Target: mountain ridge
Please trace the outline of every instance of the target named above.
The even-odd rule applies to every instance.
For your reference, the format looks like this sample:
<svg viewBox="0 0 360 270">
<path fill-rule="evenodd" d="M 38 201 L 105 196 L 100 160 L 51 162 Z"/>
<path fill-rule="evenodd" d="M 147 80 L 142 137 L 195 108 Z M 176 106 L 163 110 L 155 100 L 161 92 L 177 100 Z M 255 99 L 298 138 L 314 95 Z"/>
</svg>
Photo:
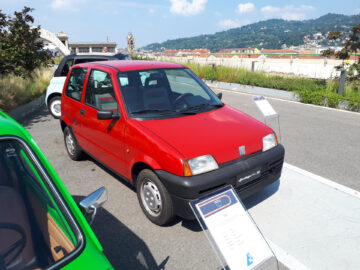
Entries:
<svg viewBox="0 0 360 270">
<path fill-rule="evenodd" d="M 337 30 L 342 31 L 344 37 L 349 33 L 353 26 L 360 23 L 360 14 L 356 15 L 348 15 L 329 13 L 316 19 L 312 19 L 299 21 L 278 19 L 273 19 L 265 20 L 235 28 L 230 29 L 212 34 L 205 34 L 192 37 L 188 37 L 169 40 L 159 43 L 153 43 L 142 47 L 147 50 L 159 51 L 163 48 L 170 49 L 187 49 L 206 48 L 211 50 L 211 52 L 216 52 L 221 49 L 230 48 L 241 48 L 252 47 L 268 49 L 279 49 L 285 44 L 288 46 L 297 46 L 302 45 L 306 42 L 304 37 L 309 36 L 311 42 L 312 35 L 318 33 L 322 33 L 323 37 L 317 37 L 317 42 L 322 45 L 335 45 L 334 42 L 327 40 L 325 36 L 327 32 Z"/>
</svg>

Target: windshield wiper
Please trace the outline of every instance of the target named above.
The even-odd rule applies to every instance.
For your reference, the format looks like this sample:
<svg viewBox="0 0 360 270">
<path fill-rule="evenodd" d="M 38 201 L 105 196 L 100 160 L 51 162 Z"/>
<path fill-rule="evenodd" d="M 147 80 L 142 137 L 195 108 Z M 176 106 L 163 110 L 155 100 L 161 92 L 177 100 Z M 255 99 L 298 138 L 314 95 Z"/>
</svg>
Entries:
<svg viewBox="0 0 360 270">
<path fill-rule="evenodd" d="M 136 114 L 153 113 L 163 113 L 167 114 L 172 113 L 191 115 L 196 114 L 195 112 L 189 112 L 176 110 L 162 109 L 142 109 L 144 110 L 140 110 L 132 112 L 132 114 Z"/>
<path fill-rule="evenodd" d="M 177 111 L 166 109 L 142 109 L 144 110 L 140 110 L 132 112 L 132 114 L 136 114 L 151 113 L 173 113 Z"/>
<path fill-rule="evenodd" d="M 213 107 L 218 108 L 223 107 L 223 104 L 197 104 L 199 105 L 190 106 L 184 109 L 179 111 L 179 112 L 184 113 L 191 113 L 191 111 L 205 109 L 203 108 Z"/>
</svg>

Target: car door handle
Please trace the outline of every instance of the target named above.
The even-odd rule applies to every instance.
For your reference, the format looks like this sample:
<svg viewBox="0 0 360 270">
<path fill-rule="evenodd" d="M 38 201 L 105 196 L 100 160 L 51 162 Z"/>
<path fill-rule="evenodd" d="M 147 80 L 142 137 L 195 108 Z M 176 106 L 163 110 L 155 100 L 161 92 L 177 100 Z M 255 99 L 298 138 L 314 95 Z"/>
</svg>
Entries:
<svg viewBox="0 0 360 270">
<path fill-rule="evenodd" d="M 84 109 L 80 109 L 80 115 L 85 116 L 85 110 Z"/>
</svg>

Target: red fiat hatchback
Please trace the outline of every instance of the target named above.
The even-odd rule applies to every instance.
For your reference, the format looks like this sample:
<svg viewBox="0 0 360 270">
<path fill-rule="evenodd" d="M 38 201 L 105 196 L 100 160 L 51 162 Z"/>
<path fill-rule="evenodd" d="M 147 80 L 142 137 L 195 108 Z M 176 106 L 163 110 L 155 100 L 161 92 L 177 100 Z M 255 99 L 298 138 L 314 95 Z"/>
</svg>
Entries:
<svg viewBox="0 0 360 270">
<path fill-rule="evenodd" d="M 139 202 L 144 213 L 154 223 L 160 225 L 166 224 L 176 215 L 186 218 L 193 218 L 188 202 L 227 184 L 233 185 L 242 199 L 280 178 L 284 157 L 284 148 L 277 142 L 277 138 L 272 129 L 244 113 L 225 104 L 220 101 L 221 96 L 215 94 L 194 73 L 184 66 L 171 63 L 139 61 L 108 61 L 75 65 L 68 76 L 63 90 L 61 106 L 61 121 L 67 152 L 72 159 L 78 160 L 84 152 L 136 186 Z"/>
</svg>

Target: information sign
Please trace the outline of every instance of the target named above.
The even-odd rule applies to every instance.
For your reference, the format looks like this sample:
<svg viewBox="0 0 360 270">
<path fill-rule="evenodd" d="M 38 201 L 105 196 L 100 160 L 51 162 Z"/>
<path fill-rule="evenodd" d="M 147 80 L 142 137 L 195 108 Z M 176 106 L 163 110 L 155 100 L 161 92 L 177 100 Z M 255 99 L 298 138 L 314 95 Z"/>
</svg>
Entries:
<svg viewBox="0 0 360 270">
<path fill-rule="evenodd" d="M 264 117 L 274 117 L 278 115 L 269 102 L 262 96 L 258 97 L 254 97 L 253 100 Z"/>
<path fill-rule="evenodd" d="M 220 253 L 219 257 L 224 267 L 231 270 L 242 269 L 254 269 L 258 266 L 263 265 L 267 260 L 276 259 L 262 235 L 242 204 L 235 191 L 231 186 L 220 189 L 214 194 L 199 199 L 191 202 L 190 204 L 193 211 L 211 243 L 214 247 L 216 251 Z"/>
<path fill-rule="evenodd" d="M 281 140 L 281 136 L 279 115 L 274 109 L 265 97 L 261 96 L 257 96 L 259 97 L 254 97 L 253 100 L 259 110 L 263 116 L 264 120 L 264 123 L 269 126 L 276 132 L 279 143 Z"/>
</svg>

